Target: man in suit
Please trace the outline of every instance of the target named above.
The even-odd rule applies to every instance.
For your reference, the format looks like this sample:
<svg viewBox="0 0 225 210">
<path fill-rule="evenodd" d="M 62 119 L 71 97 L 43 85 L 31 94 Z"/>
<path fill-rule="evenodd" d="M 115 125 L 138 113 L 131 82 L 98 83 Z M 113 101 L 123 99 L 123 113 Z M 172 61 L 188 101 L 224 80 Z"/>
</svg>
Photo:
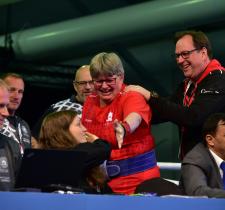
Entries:
<svg viewBox="0 0 225 210">
<path fill-rule="evenodd" d="M 225 171 L 222 170 L 221 165 L 225 159 L 225 113 L 215 113 L 208 118 L 205 122 L 203 126 L 202 132 L 203 136 L 203 142 L 198 144 L 187 154 L 183 160 L 182 164 L 181 173 L 181 185 L 184 189 L 187 195 L 196 196 L 203 196 L 221 198 L 225 198 Z M 223 175 L 224 177 L 224 184 L 223 181 Z"/>
</svg>

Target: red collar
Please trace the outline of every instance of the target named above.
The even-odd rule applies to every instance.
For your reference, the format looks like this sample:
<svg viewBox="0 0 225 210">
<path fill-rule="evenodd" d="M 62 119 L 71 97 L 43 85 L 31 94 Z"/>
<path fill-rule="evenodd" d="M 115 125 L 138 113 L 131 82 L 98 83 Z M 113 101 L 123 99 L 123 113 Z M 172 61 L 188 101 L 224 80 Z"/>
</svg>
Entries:
<svg viewBox="0 0 225 210">
<path fill-rule="evenodd" d="M 198 84 L 211 72 L 217 70 L 221 70 L 225 71 L 225 68 L 221 66 L 221 64 L 215 59 L 211 60 L 210 62 L 203 73 L 197 81 L 196 84 Z"/>
<path fill-rule="evenodd" d="M 225 68 L 221 66 L 221 64 L 215 59 L 214 59 L 210 61 L 210 62 L 200 77 L 195 83 L 195 86 L 192 92 L 191 91 L 191 95 L 189 98 L 186 94 L 190 85 L 190 80 L 188 79 L 185 80 L 184 90 L 184 94 L 183 105 L 189 107 L 193 101 L 194 99 L 195 94 L 197 87 L 197 86 L 207 75 L 216 70 L 220 70 L 225 71 Z M 188 84 L 189 82 L 189 86 Z"/>
</svg>

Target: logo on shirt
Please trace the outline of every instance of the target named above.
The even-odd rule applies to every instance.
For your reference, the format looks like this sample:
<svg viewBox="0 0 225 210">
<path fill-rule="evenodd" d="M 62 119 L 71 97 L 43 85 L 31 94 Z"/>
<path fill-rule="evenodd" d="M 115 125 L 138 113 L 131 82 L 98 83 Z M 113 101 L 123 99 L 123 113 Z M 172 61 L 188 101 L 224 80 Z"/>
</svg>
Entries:
<svg viewBox="0 0 225 210">
<path fill-rule="evenodd" d="M 211 90 L 201 89 L 201 94 L 219 94 L 220 92 L 216 90 Z"/>
<path fill-rule="evenodd" d="M 3 125 L 3 127 L 2 127 L 0 132 L 4 135 L 8 137 L 13 139 L 14 140 L 18 143 L 20 142 L 17 136 L 16 135 L 16 131 L 17 133 L 16 129 L 11 126 L 8 120 L 9 119 L 5 119 Z"/>
<path fill-rule="evenodd" d="M 30 134 L 26 127 L 22 125 L 20 125 L 19 129 L 20 127 L 19 131 L 21 131 L 20 134 L 20 140 L 21 138 L 23 142 L 30 143 Z"/>
<path fill-rule="evenodd" d="M 111 112 L 109 112 L 107 117 L 106 122 L 112 122 L 113 117 L 113 113 Z"/>
<path fill-rule="evenodd" d="M 4 157 L 0 157 L 0 169 L 4 169 L 3 170 L 8 168 L 8 166 L 7 159 Z"/>
</svg>

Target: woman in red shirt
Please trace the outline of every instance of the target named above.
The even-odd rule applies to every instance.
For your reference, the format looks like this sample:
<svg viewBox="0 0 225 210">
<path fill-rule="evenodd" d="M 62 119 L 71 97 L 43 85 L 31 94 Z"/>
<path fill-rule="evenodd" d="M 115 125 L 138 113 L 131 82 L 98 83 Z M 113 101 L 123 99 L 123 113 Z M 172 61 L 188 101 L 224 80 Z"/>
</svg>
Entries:
<svg viewBox="0 0 225 210">
<path fill-rule="evenodd" d="M 84 105 L 82 115 L 82 122 L 89 132 L 93 133 L 101 138 L 107 139 L 107 141 L 111 144 L 112 150 L 110 158 L 106 165 L 107 171 L 110 179 L 108 183 L 109 185 L 115 193 L 132 194 L 140 183 L 146 180 L 160 176 L 159 169 L 157 166 L 154 148 L 155 146 L 153 137 L 150 132 L 151 111 L 142 95 L 136 92 L 124 92 L 125 84 L 123 83 L 124 79 L 124 71 L 122 63 L 119 57 L 114 53 L 99 53 L 91 61 L 90 68 L 90 72 L 94 82 L 96 93 L 87 98 Z"/>
</svg>

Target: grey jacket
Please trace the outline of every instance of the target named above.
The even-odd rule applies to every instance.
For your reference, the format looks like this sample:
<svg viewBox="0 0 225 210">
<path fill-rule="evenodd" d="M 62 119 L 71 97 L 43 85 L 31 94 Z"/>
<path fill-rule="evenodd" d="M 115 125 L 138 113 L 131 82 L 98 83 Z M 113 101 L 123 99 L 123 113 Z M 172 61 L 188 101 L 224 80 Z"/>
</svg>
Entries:
<svg viewBox="0 0 225 210">
<path fill-rule="evenodd" d="M 185 157 L 182 162 L 181 175 L 181 180 L 180 184 L 183 189 L 187 195 L 196 196 L 204 196 L 221 198 L 225 198 L 225 191 L 223 188 L 223 184 L 221 176 L 217 165 L 215 161 L 208 148 L 202 143 L 198 143 Z"/>
</svg>

